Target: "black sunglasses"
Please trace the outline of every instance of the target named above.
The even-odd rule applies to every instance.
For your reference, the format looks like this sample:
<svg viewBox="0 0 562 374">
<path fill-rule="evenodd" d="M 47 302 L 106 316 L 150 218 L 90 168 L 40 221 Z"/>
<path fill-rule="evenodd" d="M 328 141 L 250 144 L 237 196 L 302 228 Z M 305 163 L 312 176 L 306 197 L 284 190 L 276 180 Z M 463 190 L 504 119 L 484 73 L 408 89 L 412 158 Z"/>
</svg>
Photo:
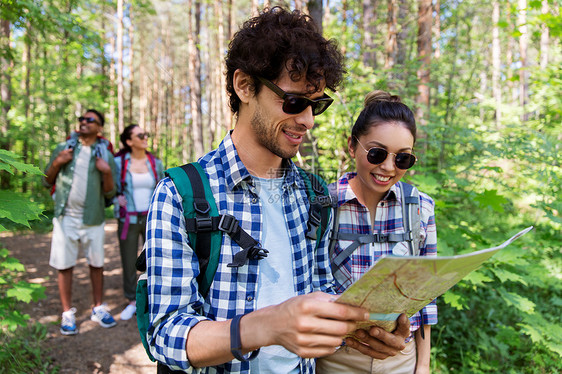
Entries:
<svg viewBox="0 0 562 374">
<path fill-rule="evenodd" d="M 301 95 L 291 94 L 286 92 L 272 82 L 262 77 L 257 77 L 262 83 L 270 89 L 282 99 L 284 100 L 282 108 L 285 113 L 290 114 L 298 114 L 304 111 L 308 106 L 312 106 L 312 112 L 314 116 L 320 115 L 322 113 L 333 103 L 333 99 L 326 94 L 322 97 L 318 99 L 310 99 Z"/>
<path fill-rule="evenodd" d="M 78 122 L 86 121 L 88 123 L 97 123 L 98 125 L 100 124 L 96 119 L 92 117 L 87 117 L 81 116 L 79 117 L 78 118 Z"/>
<path fill-rule="evenodd" d="M 360 146 L 367 152 L 367 158 L 368 162 L 375 165 L 379 165 L 385 161 L 389 154 L 394 156 L 394 160 L 395 166 L 399 169 L 405 170 L 410 168 L 414 165 L 417 160 L 416 156 L 414 154 L 405 152 L 397 153 L 388 152 L 386 149 L 378 147 L 373 147 L 368 150 L 361 144 L 357 138 L 355 138 Z"/>
<path fill-rule="evenodd" d="M 150 135 L 149 133 L 141 133 L 134 135 L 141 140 L 147 139 L 151 136 Z"/>
</svg>

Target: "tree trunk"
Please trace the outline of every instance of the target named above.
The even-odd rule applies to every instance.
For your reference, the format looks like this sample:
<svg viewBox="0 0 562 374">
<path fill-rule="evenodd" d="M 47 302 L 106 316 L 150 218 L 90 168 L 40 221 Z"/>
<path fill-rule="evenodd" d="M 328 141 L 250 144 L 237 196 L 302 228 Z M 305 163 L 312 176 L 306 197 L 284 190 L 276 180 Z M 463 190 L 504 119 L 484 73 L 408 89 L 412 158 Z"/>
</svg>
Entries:
<svg viewBox="0 0 562 374">
<path fill-rule="evenodd" d="M 117 92 L 118 130 L 120 134 L 124 129 L 124 97 L 123 74 L 123 35 L 124 31 L 123 18 L 123 0 L 117 0 L 117 41 L 116 39 L 117 47 Z"/>
<path fill-rule="evenodd" d="M 377 5 L 377 0 L 362 0 L 362 20 L 363 42 L 363 61 L 366 66 L 370 66 L 374 69 L 377 69 L 376 48 L 374 41 L 374 36 L 376 35 L 375 12 Z"/>
<path fill-rule="evenodd" d="M 492 89 L 496 105 L 495 116 L 496 127 L 499 129 L 501 120 L 501 105 L 502 99 L 500 82 L 501 70 L 501 63 L 500 56 L 501 54 L 498 23 L 500 19 L 500 5 L 498 0 L 494 0 L 493 4 L 492 21 L 493 26 L 492 35 L 492 63 L 493 67 L 492 76 Z"/>
<path fill-rule="evenodd" d="M 394 66 L 396 58 L 397 48 L 397 0 L 387 0 L 387 25 L 386 50 L 385 62 L 384 69 L 390 69 Z"/>
<path fill-rule="evenodd" d="M 233 36 L 236 31 L 236 27 L 237 27 L 235 20 L 235 1 L 233 0 L 228 0 L 228 40 L 231 40 Z"/>
<path fill-rule="evenodd" d="M 188 0 L 188 7 L 189 11 L 188 18 L 188 48 L 189 60 L 188 79 L 190 87 L 190 101 L 194 154 L 197 159 L 204 155 L 205 151 L 204 145 L 202 119 L 201 102 L 200 52 L 198 46 L 199 42 L 200 22 L 201 17 L 200 10 L 201 6 L 199 0 L 195 0 L 195 6 L 192 6 L 192 0 Z"/>
<path fill-rule="evenodd" d="M 0 22 L 0 36 L 1 64 L 2 68 L 0 88 L 1 107 L 0 128 L 0 148 L 6 150 L 10 150 L 11 146 L 9 133 L 10 127 L 10 121 L 7 113 L 11 110 L 12 88 L 11 75 L 13 67 L 13 60 L 8 56 L 11 56 L 10 33 L 11 35 L 10 25 L 10 21 L 2 19 Z M 9 189 L 11 177 L 9 173 L 2 171 L 0 174 L 0 187 L 3 189 Z"/>
<path fill-rule="evenodd" d="M 407 42 L 410 28 L 407 19 L 409 8 L 408 0 L 399 0 L 398 18 L 397 23 L 400 28 L 397 35 L 396 46 L 396 64 L 403 67 L 407 59 L 407 48 L 408 44 Z M 396 76 L 399 80 L 403 80 L 404 73 L 397 71 Z"/>
<path fill-rule="evenodd" d="M 528 102 L 528 84 L 527 61 L 528 35 L 527 21 L 526 12 L 527 4 L 526 0 L 518 0 L 518 27 L 520 35 L 519 38 L 519 48 L 520 62 L 521 66 L 519 72 L 519 104 L 522 110 L 520 118 L 522 122 L 527 120 L 526 106 Z"/>
<path fill-rule="evenodd" d="M 431 29 L 432 25 L 431 0 L 418 0 L 418 42 L 417 44 L 418 58 L 421 64 L 418 70 L 417 76 L 419 80 L 418 87 L 418 94 L 416 99 L 417 107 L 416 114 L 418 122 L 422 128 L 427 124 L 427 116 L 429 112 L 429 101 L 430 97 L 429 92 L 431 52 Z"/>
<path fill-rule="evenodd" d="M 218 103 L 220 106 L 220 111 L 219 126 L 223 126 L 228 131 L 231 127 L 231 112 L 228 105 L 228 98 L 225 91 L 226 83 L 226 78 L 223 72 L 223 57 L 221 53 L 219 53 L 216 65 L 216 73 L 218 77 L 219 86 L 215 88 L 218 95 Z M 224 51 L 226 47 L 223 23 L 224 25 L 224 17 L 222 9 L 222 6 L 216 6 L 215 10 L 217 22 L 217 39 L 218 51 Z M 212 148 L 212 144 L 214 140 L 215 133 L 212 137 L 209 137 L 210 148 Z M 219 5 L 217 0 L 215 4 Z"/>
<path fill-rule="evenodd" d="M 434 21 L 434 26 L 433 30 L 434 40 L 436 41 L 435 46 L 434 57 L 436 60 L 440 58 L 440 54 L 441 54 L 439 42 L 441 37 L 440 33 L 441 29 L 440 18 L 440 11 L 441 9 L 440 4 L 440 0 L 435 0 L 434 9 L 435 16 Z"/>
<path fill-rule="evenodd" d="M 307 4 L 307 6 L 309 14 L 312 18 L 317 26 L 318 29 L 321 34 L 323 33 L 323 24 L 322 20 L 323 12 L 323 7 L 322 0 L 309 0 Z"/>
<path fill-rule="evenodd" d="M 515 42 L 513 34 L 515 27 L 513 23 L 513 16 L 512 12 L 508 10 L 507 18 L 508 20 L 508 32 L 506 52 L 506 79 L 507 87 L 509 92 L 508 97 L 509 103 L 513 105 L 518 99 L 518 93 L 513 80 L 513 62 L 514 56 Z"/>
<path fill-rule="evenodd" d="M 114 59 L 110 56 L 109 73 L 110 86 L 109 95 L 109 112 L 106 116 L 106 120 L 108 121 L 109 127 L 110 138 L 115 144 L 119 144 L 118 140 L 118 132 L 116 131 L 115 120 L 115 66 Z M 115 38 L 111 38 L 111 55 L 115 54 Z"/>
<path fill-rule="evenodd" d="M 258 0 L 252 0 L 251 3 L 251 13 L 252 17 L 254 17 L 258 15 L 259 11 L 258 4 Z M 265 5 L 264 6 L 265 8 Z"/>
<path fill-rule="evenodd" d="M 23 77 L 21 84 L 21 88 L 24 95 L 23 99 L 24 103 L 24 113 L 25 121 L 23 145 L 23 162 L 26 163 L 36 164 L 33 156 L 35 152 L 30 152 L 29 139 L 36 135 L 34 131 L 34 124 L 30 116 L 31 101 L 32 99 L 30 89 L 31 56 L 32 28 L 29 20 L 26 25 L 25 47 L 23 51 L 22 60 L 22 66 L 24 70 Z M 28 178 L 22 177 L 22 192 L 27 192 L 28 188 Z"/>
<path fill-rule="evenodd" d="M 548 65 L 549 57 L 549 28 L 546 23 L 542 23 L 541 26 L 540 52 L 540 64 L 541 70 L 545 70 Z M 545 16 L 549 14 L 549 7 L 548 0 L 542 0 L 541 14 Z"/>
<path fill-rule="evenodd" d="M 134 37 L 133 14 L 133 8 L 131 5 L 129 8 L 129 19 L 130 23 L 128 28 L 129 42 L 129 60 L 128 69 L 129 77 L 128 81 L 129 86 L 128 109 L 128 116 L 127 121 L 128 123 L 135 122 L 133 117 L 133 113 L 137 113 L 133 109 L 133 99 L 135 90 L 134 89 L 135 84 L 134 75 Z"/>
</svg>

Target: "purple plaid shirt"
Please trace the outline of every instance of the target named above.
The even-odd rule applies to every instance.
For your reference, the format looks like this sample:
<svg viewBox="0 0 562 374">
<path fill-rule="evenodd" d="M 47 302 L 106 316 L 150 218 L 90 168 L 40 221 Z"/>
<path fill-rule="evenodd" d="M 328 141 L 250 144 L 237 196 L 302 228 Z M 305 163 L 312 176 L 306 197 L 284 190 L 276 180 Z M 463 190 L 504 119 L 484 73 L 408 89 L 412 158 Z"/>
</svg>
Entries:
<svg viewBox="0 0 562 374">
<path fill-rule="evenodd" d="M 339 215 L 338 220 L 340 231 L 346 233 L 369 234 L 378 233 L 382 234 L 403 233 L 402 215 L 400 190 L 397 185 L 392 186 L 388 193 L 378 204 L 376 209 L 375 222 L 371 222 L 369 210 L 358 201 L 349 184 L 349 180 L 355 177 L 357 173 L 347 173 L 336 182 L 330 185 L 332 190 L 337 189 Z M 368 271 L 381 255 L 392 255 L 393 243 L 384 242 L 360 245 L 343 263 L 341 267 L 334 272 L 336 293 L 341 293 Z M 421 226 L 420 256 L 436 256 L 436 230 L 434 214 L 434 201 L 427 195 L 420 191 L 420 212 Z M 437 323 L 437 308 L 434 300 L 410 318 L 412 332 L 419 328 L 423 318 L 423 324 L 432 325 Z M 353 242 L 340 240 L 335 243 L 332 259 L 342 251 Z M 395 244 L 407 247 L 407 242 Z"/>
</svg>

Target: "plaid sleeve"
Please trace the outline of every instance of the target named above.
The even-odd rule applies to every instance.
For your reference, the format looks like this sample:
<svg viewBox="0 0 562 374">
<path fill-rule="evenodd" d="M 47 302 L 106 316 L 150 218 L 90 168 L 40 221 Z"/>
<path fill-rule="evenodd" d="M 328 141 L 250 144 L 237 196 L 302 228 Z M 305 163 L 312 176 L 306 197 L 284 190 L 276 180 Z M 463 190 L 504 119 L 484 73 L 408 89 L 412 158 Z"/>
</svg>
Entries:
<svg viewBox="0 0 562 374">
<path fill-rule="evenodd" d="M 189 373 L 199 371 L 191 367 L 187 359 L 186 343 L 189 330 L 200 321 L 208 319 L 194 312 L 202 305 L 202 300 L 198 292 L 196 277 L 199 273 L 198 259 L 190 246 L 185 227 L 181 198 L 170 178 L 164 178 L 158 185 L 153 195 L 148 214 L 146 243 L 148 298 L 150 313 L 150 323 L 147 336 L 152 355 L 158 360 L 165 363 L 174 370 L 185 370 Z"/>
<path fill-rule="evenodd" d="M 427 195 L 423 193 L 420 193 L 421 206 L 420 210 L 422 229 L 422 234 L 424 238 L 420 244 L 420 255 L 422 256 L 437 257 L 437 239 L 434 209 L 434 201 Z M 437 324 L 438 319 L 437 314 L 437 308 L 435 300 L 433 301 L 420 310 L 420 318 L 422 319 L 424 324 L 431 325 Z"/>
<path fill-rule="evenodd" d="M 334 218 L 333 210 L 328 223 L 327 229 L 322 238 L 316 251 L 315 258 L 315 262 L 313 282 L 314 291 L 320 290 L 319 291 L 335 294 L 335 287 L 331 269 L 329 253 L 329 245 L 330 241 L 329 239 L 331 232 L 332 222 Z"/>
</svg>

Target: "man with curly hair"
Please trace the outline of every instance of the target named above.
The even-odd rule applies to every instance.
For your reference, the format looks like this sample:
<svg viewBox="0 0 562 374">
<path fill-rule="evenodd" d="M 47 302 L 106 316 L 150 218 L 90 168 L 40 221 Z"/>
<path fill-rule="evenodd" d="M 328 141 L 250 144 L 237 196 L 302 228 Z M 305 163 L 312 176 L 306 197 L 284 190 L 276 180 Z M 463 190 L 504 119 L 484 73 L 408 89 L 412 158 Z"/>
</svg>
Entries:
<svg viewBox="0 0 562 374">
<path fill-rule="evenodd" d="M 230 96 L 230 106 L 237 119 L 235 127 L 216 149 L 201 158 L 199 163 L 209 179 L 219 213 L 233 215 L 242 229 L 261 244 L 259 253 L 245 252 L 227 235 L 223 235 L 218 268 L 206 298 L 200 295 L 196 278 L 200 271 L 198 260 L 187 235 L 180 196 L 171 178 L 164 178 L 156 188 L 148 215 L 146 250 L 150 317 L 148 337 L 151 353 L 159 362 L 159 373 L 174 371 L 216 373 L 314 373 L 314 358 L 333 353 L 347 334 L 355 331 L 355 321 L 369 319 L 365 309 L 334 303 L 326 234 L 316 249 L 316 241 L 306 236 L 310 204 L 303 179 L 292 161 L 307 133 L 314 125 L 314 117 L 325 111 L 333 101 L 323 90 L 336 90 L 344 75 L 343 58 L 334 41 L 326 40 L 317 30 L 311 18 L 297 11 L 292 12 L 276 7 L 246 21 L 231 41 L 226 59 L 227 90 Z M 395 336 L 380 330 L 372 333 L 379 338 L 365 336 L 364 345 L 350 338 L 345 342 L 367 354 L 395 355 L 402 348 L 408 327 L 406 321 Z"/>
</svg>

